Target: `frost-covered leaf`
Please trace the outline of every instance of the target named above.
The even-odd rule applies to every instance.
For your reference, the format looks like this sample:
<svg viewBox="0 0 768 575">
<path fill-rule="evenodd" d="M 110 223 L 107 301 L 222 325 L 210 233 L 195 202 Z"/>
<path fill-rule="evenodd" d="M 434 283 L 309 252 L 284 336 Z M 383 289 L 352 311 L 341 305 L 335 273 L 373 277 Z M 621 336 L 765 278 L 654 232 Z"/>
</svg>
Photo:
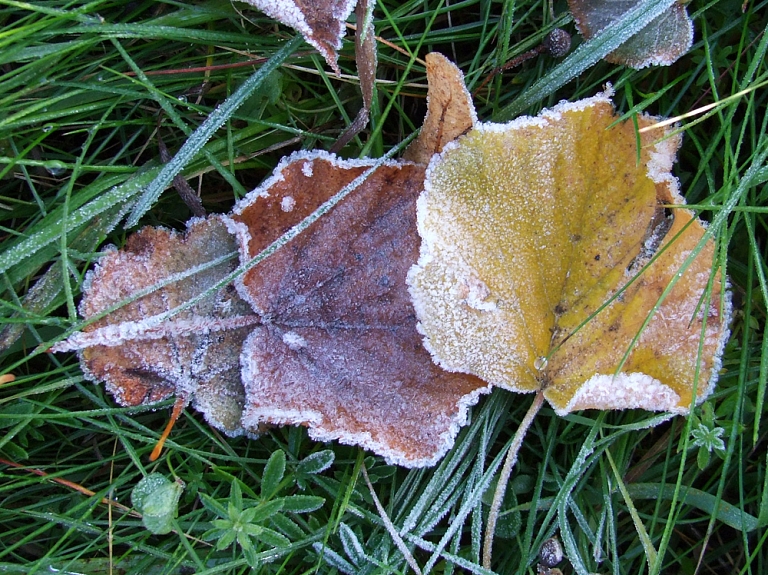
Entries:
<svg viewBox="0 0 768 575">
<path fill-rule="evenodd" d="M 359 568 L 368 562 L 364 549 L 357 536 L 351 528 L 345 523 L 341 523 L 339 526 L 339 535 L 345 552 L 355 566 Z"/>
<path fill-rule="evenodd" d="M 246 428 L 266 423 L 307 425 L 313 437 L 364 446 L 399 464 L 410 466 L 433 464 L 451 446 L 459 427 L 466 419 L 467 407 L 489 388 L 475 377 L 447 373 L 437 367 L 422 346 L 405 283 L 406 271 L 417 260 L 419 239 L 416 231 L 415 202 L 423 186 L 424 166 L 390 162 L 378 168 L 352 194 L 263 263 L 246 272 L 238 283 L 239 292 L 262 317 L 263 325 L 255 327 L 243 346 L 242 366 L 247 398 L 242 420 Z M 371 161 L 343 161 L 327 153 L 297 153 L 282 162 L 272 178 L 238 204 L 229 220 L 231 230 L 239 236 L 242 261 L 247 262 L 325 201 L 375 164 Z"/>
<path fill-rule="evenodd" d="M 418 137 L 408 148 L 404 155 L 404 159 L 424 164 L 428 164 L 433 154 L 441 152 L 444 146 L 469 130 L 478 121 L 471 96 L 466 88 L 463 74 L 458 67 L 440 53 L 428 53 L 425 58 L 428 83 L 427 106 L 427 113 Z"/>
<path fill-rule="evenodd" d="M 322 472 L 329 468 L 333 463 L 335 458 L 334 452 L 329 449 L 325 449 L 311 454 L 299 462 L 297 469 L 298 473 L 307 475 L 312 474 L 317 474 Z"/>
<path fill-rule="evenodd" d="M 687 13 L 684 1 L 678 1 L 662 14 L 605 58 L 609 62 L 626 65 L 637 69 L 641 69 L 651 65 L 671 65 L 690 49 L 693 39 L 693 24 Z M 567 0 L 581 34 L 589 40 L 628 11 L 638 5 L 641 0 Z"/>
<path fill-rule="evenodd" d="M 259 320 L 231 286 L 213 293 L 185 311 L 161 322 L 162 314 L 205 292 L 235 268 L 237 258 L 225 258 L 237 249 L 234 240 L 219 218 L 192 219 L 185 234 L 159 228 L 146 228 L 130 237 L 122 250 L 113 250 L 102 258 L 86 278 L 80 312 L 86 321 L 134 298 L 55 347 L 53 351 L 80 350 L 82 370 L 89 379 L 106 382 L 108 389 L 122 406 L 152 403 L 175 395 L 185 402 L 191 400 L 211 424 L 231 435 L 241 434 L 240 417 L 244 397 L 240 376 L 240 348 L 250 326 Z"/>
<path fill-rule="evenodd" d="M 317 496 L 299 495 L 292 495 L 287 497 L 281 498 L 282 504 L 282 509 L 284 512 L 299 513 L 308 513 L 320 508 L 325 503 L 325 499 Z"/>
<path fill-rule="evenodd" d="M 142 514 L 142 521 L 147 530 L 155 534 L 165 534 L 171 532 L 178 510 L 178 503 L 184 487 L 180 481 L 171 481 L 159 473 L 152 473 L 143 478 L 133 489 L 131 495 L 131 502 L 138 512 Z"/>
<path fill-rule="evenodd" d="M 355 6 L 358 0 L 243 0 L 259 9 L 269 16 L 294 29 L 303 35 L 306 41 L 317 49 L 336 73 L 340 73 L 337 62 L 338 58 L 338 51 L 341 47 L 343 38 L 345 34 L 345 23 Z"/>
<path fill-rule="evenodd" d="M 730 301 L 719 272 L 712 271 L 714 245 L 710 239 L 693 255 L 706 230 L 692 212 L 682 207 L 666 208 L 685 203 L 670 172 L 680 140 L 674 136 L 655 143 L 660 131 L 641 135 L 640 163 L 637 159 L 636 132 L 631 121 L 608 128 L 616 119 L 609 96 L 601 95 L 577 102 L 561 104 L 535 118 L 523 117 L 504 125 L 480 124 L 433 159 L 418 206 L 418 226 L 423 239 L 419 263 L 409 273 L 409 284 L 426 344 L 439 364 L 450 371 L 472 373 L 496 385 L 518 392 L 542 391 L 559 414 L 586 408 L 632 408 L 684 412 L 711 392 L 718 375 L 730 314 Z M 640 127 L 655 123 L 653 117 L 640 117 Z M 694 258 L 687 269 L 680 268 L 688 258 Z"/>
</svg>

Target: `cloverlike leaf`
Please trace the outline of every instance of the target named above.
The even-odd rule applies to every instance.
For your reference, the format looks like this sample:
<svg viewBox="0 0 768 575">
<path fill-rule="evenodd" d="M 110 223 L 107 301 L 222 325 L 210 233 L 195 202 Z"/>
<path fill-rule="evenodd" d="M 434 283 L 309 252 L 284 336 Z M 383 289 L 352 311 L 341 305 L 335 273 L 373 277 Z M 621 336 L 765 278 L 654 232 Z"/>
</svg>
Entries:
<svg viewBox="0 0 768 575">
<path fill-rule="evenodd" d="M 656 143 L 649 134 L 641 134 L 640 163 L 637 159 L 636 132 L 631 122 L 618 124 L 607 94 L 577 102 L 562 104 L 533 118 L 523 117 L 505 125 L 479 124 L 432 160 L 418 208 L 418 226 L 423 240 L 419 262 L 409 273 L 408 281 L 426 346 L 440 365 L 449 371 L 472 373 L 497 386 L 520 392 L 541 391 L 559 414 L 587 408 L 638 408 L 682 413 L 711 393 L 718 374 L 730 316 L 730 300 L 719 272 L 713 270 L 714 244 L 692 212 L 680 206 L 685 203 L 670 171 L 680 139 L 674 136 Z M 639 127 L 653 125 L 654 118 L 640 117 Z"/>
<path fill-rule="evenodd" d="M 142 521 L 145 527 L 154 534 L 166 534 L 172 530 L 174 521 L 178 513 L 178 503 L 185 485 L 179 480 L 173 482 L 158 473 L 152 473 L 143 478 L 133 489 L 131 495 L 131 502 L 138 512 L 142 514 Z"/>
</svg>

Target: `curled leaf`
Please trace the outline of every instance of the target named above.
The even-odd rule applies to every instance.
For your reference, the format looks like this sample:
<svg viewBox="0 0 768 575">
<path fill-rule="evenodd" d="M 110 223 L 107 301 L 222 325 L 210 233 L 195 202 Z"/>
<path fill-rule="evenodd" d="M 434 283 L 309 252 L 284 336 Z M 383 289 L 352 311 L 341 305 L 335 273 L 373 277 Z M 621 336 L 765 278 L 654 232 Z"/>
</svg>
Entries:
<svg viewBox="0 0 768 575">
<path fill-rule="evenodd" d="M 523 117 L 505 125 L 480 124 L 432 160 L 418 207 L 418 227 L 423 240 L 419 261 L 407 278 L 425 342 L 438 364 L 451 371 L 472 373 L 496 385 L 521 393 L 541 390 L 559 414 L 586 408 L 632 408 L 684 412 L 710 394 L 718 375 L 730 314 L 730 301 L 719 272 L 713 269 L 714 245 L 700 221 L 687 209 L 670 172 L 680 137 L 655 142 L 641 134 L 640 163 L 637 159 L 636 134 L 631 121 L 610 127 L 616 120 L 609 97 L 601 96 L 560 105 L 533 118 Z M 640 127 L 655 123 L 653 117 L 640 117 Z"/>
<path fill-rule="evenodd" d="M 459 68 L 440 53 L 433 52 L 426 55 L 426 70 L 428 82 L 427 104 L 428 110 L 418 137 L 408 148 L 402 157 L 406 160 L 427 165 L 433 154 L 441 152 L 444 146 L 469 130 L 478 121 L 472 99 L 465 86 L 463 74 Z"/>
<path fill-rule="evenodd" d="M 392 162 L 379 167 L 352 194 L 263 263 L 248 271 L 238 283 L 239 292 L 263 318 L 244 344 L 242 362 L 247 399 L 242 422 L 247 428 L 263 423 L 307 425 L 314 438 L 361 445 L 380 454 L 392 462 L 408 466 L 427 465 L 439 459 L 452 444 L 459 426 L 465 422 L 467 408 L 489 387 L 477 378 L 439 370 L 421 344 L 405 282 L 406 271 L 417 259 L 419 241 L 415 219 L 415 203 L 423 184 L 424 166 Z M 246 262 L 374 164 L 370 161 L 344 161 L 325 153 L 298 153 L 282 162 L 273 178 L 236 205 L 229 225 L 239 238 L 242 256 Z"/>
</svg>

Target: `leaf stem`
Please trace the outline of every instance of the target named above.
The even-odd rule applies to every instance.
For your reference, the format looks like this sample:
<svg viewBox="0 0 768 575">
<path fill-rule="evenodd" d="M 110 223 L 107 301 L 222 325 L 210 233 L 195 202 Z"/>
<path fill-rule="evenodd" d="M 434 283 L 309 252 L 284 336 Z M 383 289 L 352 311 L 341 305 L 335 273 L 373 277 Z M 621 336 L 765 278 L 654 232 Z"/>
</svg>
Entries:
<svg viewBox="0 0 768 575">
<path fill-rule="evenodd" d="M 526 413 L 517 430 L 507 453 L 503 467 L 501 471 L 488 517 L 483 547 L 483 565 L 484 569 L 490 569 L 493 540 L 498 517 L 512 470 L 515 464 L 524 438 L 536 415 L 539 411 L 544 401 L 543 390 L 539 390 L 536 394 L 533 402 Z"/>
</svg>

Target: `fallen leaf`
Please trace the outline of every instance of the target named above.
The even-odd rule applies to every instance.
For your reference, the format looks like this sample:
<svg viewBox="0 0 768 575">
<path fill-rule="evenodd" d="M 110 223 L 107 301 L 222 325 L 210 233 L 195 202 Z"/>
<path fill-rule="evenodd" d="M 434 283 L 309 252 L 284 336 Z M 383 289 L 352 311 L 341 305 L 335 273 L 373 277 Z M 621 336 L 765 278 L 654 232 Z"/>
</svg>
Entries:
<svg viewBox="0 0 768 575">
<path fill-rule="evenodd" d="M 731 303 L 719 272 L 713 271 L 714 241 L 701 242 L 706 229 L 689 209 L 663 206 L 685 204 L 670 170 L 681 138 L 672 135 L 659 143 L 641 133 L 640 163 L 637 159 L 636 133 L 632 122 L 617 123 L 609 97 L 605 94 L 573 103 L 564 103 L 533 118 L 523 117 L 505 125 L 481 124 L 432 159 L 418 207 L 418 223 L 422 241 L 420 260 L 407 276 L 425 344 L 437 362 L 447 370 L 475 374 L 487 381 L 513 391 L 532 392 L 540 390 L 560 415 L 579 409 L 639 408 L 682 413 L 713 391 L 727 334 Z M 656 123 L 652 117 L 639 117 L 640 127 Z M 689 256 L 694 259 L 687 269 L 680 268 Z"/>
<path fill-rule="evenodd" d="M 121 405 L 132 406 L 152 403 L 177 395 L 181 407 L 191 400 L 211 424 L 232 436 L 245 433 L 239 422 L 244 398 L 240 374 L 239 353 L 250 326 L 259 321 L 247 304 L 241 300 L 231 285 L 206 297 L 192 307 L 170 318 L 159 321 L 163 313 L 202 294 L 236 268 L 236 257 L 205 269 L 206 264 L 236 251 L 234 240 L 218 217 L 191 220 L 185 234 L 159 228 L 146 228 L 129 237 L 124 249 L 106 254 L 87 276 L 79 312 L 85 320 L 108 313 L 65 341 L 53 347 L 52 351 L 80 350 L 81 365 L 85 376 L 94 381 L 105 381 L 107 388 Z M 132 298 L 137 298 L 123 307 L 113 308 Z M 183 277 L 186 272 L 199 272 Z M 169 285 L 157 287 L 163 281 Z"/>
<path fill-rule="evenodd" d="M 374 170 L 356 190 L 291 241 L 244 274 L 237 284 L 245 302 L 230 288 L 214 289 L 236 266 L 227 256 L 238 248 L 219 217 L 191 220 L 186 235 L 149 227 L 130 237 L 124 249 L 107 254 L 87 277 L 80 313 L 91 324 L 51 350 L 80 350 L 83 370 L 90 379 L 107 381 L 107 387 L 122 405 L 141 405 L 177 395 L 172 422 L 190 400 L 211 424 L 233 435 L 260 431 L 265 424 L 307 424 L 313 437 L 361 445 L 400 465 L 417 466 L 433 464 L 449 449 L 472 404 L 491 388 L 475 376 L 446 373 L 434 364 L 421 342 L 404 277 L 418 255 L 415 204 L 423 184 L 425 166 L 407 162 L 388 162 Z M 282 161 L 271 178 L 241 202 L 224 222 L 239 240 L 243 266 L 359 176 L 373 168 L 374 160 L 342 161 L 330 153 L 300 153 Z M 464 84 L 453 82 L 454 98 L 467 100 Z M 190 307 L 172 315 L 168 312 L 184 304 Z"/>
<path fill-rule="evenodd" d="M 360 445 L 384 456 L 388 461 L 407 466 L 431 465 L 450 448 L 460 425 L 466 422 L 467 408 L 490 388 L 476 377 L 444 372 L 434 364 L 421 342 L 405 282 L 406 272 L 417 259 L 419 242 L 415 218 L 415 202 L 422 188 L 424 166 L 391 162 L 379 167 L 352 194 L 260 265 L 253 267 L 238 282 L 238 290 L 263 319 L 244 343 L 242 361 L 246 395 L 243 425 L 248 428 L 262 423 L 307 425 L 313 438 Z M 327 153 L 298 153 L 283 161 L 272 178 L 237 205 L 230 219 L 230 228 L 238 237 L 244 263 L 249 260 L 374 164 L 373 160 L 343 161 Z"/>
<path fill-rule="evenodd" d="M 242 0 L 257 8 L 272 18 L 296 30 L 303 35 L 306 41 L 320 52 L 336 74 L 341 74 L 337 63 L 338 57 L 338 51 L 342 45 L 342 39 L 345 34 L 345 23 L 357 3 L 357 0 Z"/>
<path fill-rule="evenodd" d="M 418 137 L 408 148 L 402 158 L 427 165 L 433 154 L 441 152 L 444 146 L 469 130 L 478 121 L 471 96 L 465 86 L 463 72 L 440 53 L 429 53 L 425 58 L 428 83 L 427 105 L 428 110 Z"/>
<path fill-rule="evenodd" d="M 653 20 L 638 33 L 633 36 L 605 58 L 609 62 L 628 66 L 637 69 L 641 69 L 651 65 L 670 65 L 690 50 L 693 39 L 693 24 L 687 13 L 685 2 L 678 1 L 665 12 Z M 568 4 L 580 33 L 587 39 L 594 37 L 601 31 L 637 5 L 640 0 L 568 0 Z"/>
</svg>

